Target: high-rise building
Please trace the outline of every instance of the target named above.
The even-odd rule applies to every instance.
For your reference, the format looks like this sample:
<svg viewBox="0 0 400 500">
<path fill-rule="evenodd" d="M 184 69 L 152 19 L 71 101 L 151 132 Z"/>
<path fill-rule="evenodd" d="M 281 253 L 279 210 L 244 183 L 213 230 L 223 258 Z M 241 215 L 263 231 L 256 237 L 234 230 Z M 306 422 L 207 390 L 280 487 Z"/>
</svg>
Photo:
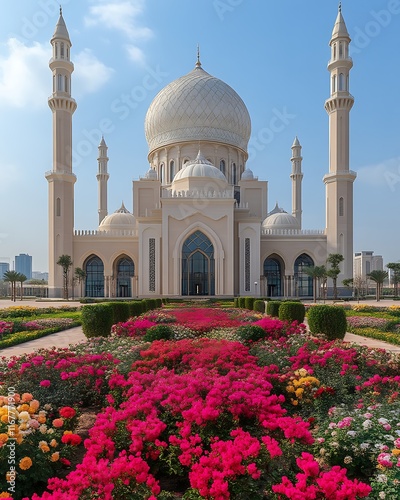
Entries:
<svg viewBox="0 0 400 500">
<path fill-rule="evenodd" d="M 374 251 L 363 251 L 354 253 L 354 277 L 360 277 L 366 279 L 368 274 L 372 271 L 377 270 L 383 270 L 383 257 L 379 255 L 374 255 Z"/>
<path fill-rule="evenodd" d="M 9 263 L 4 262 L 0 262 L 0 279 L 1 281 L 4 277 L 4 273 L 8 272 L 10 267 Z"/>
<path fill-rule="evenodd" d="M 32 277 L 32 256 L 31 256 L 27 254 L 19 254 L 21 255 L 15 257 L 15 268 L 16 272 L 24 274 L 27 278 L 27 279 L 31 279 Z"/>
</svg>

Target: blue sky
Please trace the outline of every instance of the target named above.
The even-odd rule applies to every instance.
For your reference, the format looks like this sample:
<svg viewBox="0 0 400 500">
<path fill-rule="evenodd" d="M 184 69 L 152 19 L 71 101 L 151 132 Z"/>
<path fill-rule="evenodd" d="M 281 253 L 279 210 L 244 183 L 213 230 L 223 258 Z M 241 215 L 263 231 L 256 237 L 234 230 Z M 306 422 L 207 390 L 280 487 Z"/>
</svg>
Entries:
<svg viewBox="0 0 400 500">
<path fill-rule="evenodd" d="M 108 213 L 118 209 L 122 201 L 132 211 L 132 182 L 148 170 L 144 123 L 147 108 L 159 90 L 194 67 L 198 43 L 203 68 L 235 89 L 247 105 L 252 121 L 249 168 L 261 179 L 269 181 L 269 211 L 277 202 L 291 212 L 290 147 L 297 134 L 303 147 L 303 228 L 322 229 L 325 225 L 325 193 L 322 178 L 328 171 L 328 118 L 323 104 L 329 96 L 329 76 L 326 66 L 330 56 L 329 41 L 338 8 L 337 0 L 279 0 L 89 0 L 64 0 L 63 13 L 73 45 L 71 55 L 75 68 L 71 91 L 79 106 L 73 118 L 74 171 L 78 179 L 75 185 L 75 229 L 93 229 L 97 228 L 97 146 L 102 131 L 109 148 Z M 47 271 L 47 182 L 44 176 L 52 167 L 52 117 L 46 101 L 51 92 L 51 73 L 47 65 L 51 55 L 50 39 L 58 18 L 58 3 L 53 0 L 7 2 L 0 18 L 0 111 L 1 123 L 0 146 L 0 261 L 7 257 L 11 265 L 15 255 L 26 252 L 33 256 L 33 270 Z M 351 36 L 354 65 L 350 79 L 350 90 L 356 99 L 351 115 L 351 169 L 359 173 L 355 184 L 354 251 L 371 250 L 383 255 L 384 263 L 400 260 L 399 202 L 400 198 L 400 104 L 399 93 L 400 71 L 400 0 L 343 0 L 342 11 Z M 279 132 L 271 132 L 270 123 L 278 113 L 286 117 Z"/>
</svg>

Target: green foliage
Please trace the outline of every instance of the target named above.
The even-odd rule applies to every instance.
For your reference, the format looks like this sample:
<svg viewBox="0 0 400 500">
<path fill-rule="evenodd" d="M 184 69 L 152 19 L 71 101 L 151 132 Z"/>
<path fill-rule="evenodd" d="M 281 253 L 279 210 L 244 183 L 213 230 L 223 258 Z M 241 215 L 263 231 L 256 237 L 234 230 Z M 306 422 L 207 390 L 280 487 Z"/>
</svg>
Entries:
<svg viewBox="0 0 400 500">
<path fill-rule="evenodd" d="M 245 308 L 251 310 L 253 310 L 253 306 L 255 299 L 254 297 L 248 297 L 250 296 L 246 297 L 245 298 Z"/>
<path fill-rule="evenodd" d="M 310 332 L 316 334 L 323 334 L 330 340 L 339 339 L 343 339 L 346 333 L 347 327 L 346 313 L 343 308 L 338 306 L 318 305 L 310 308 L 307 315 Z"/>
<path fill-rule="evenodd" d="M 239 306 L 238 301 L 239 303 L 237 296 L 236 298 L 235 296 L 234 301 L 233 307 L 236 308 L 240 307 Z"/>
<path fill-rule="evenodd" d="M 282 303 L 281 301 L 274 301 L 272 300 L 268 302 L 267 307 L 267 314 L 270 316 L 275 317 L 279 317 L 279 309 Z"/>
<path fill-rule="evenodd" d="M 238 303 L 240 308 L 245 308 L 245 297 L 239 297 L 238 299 Z"/>
<path fill-rule="evenodd" d="M 258 312 L 263 313 L 265 312 L 265 304 L 264 300 L 255 300 L 253 306 L 253 310 Z"/>
<path fill-rule="evenodd" d="M 168 340 L 172 338 L 173 336 L 173 330 L 169 326 L 162 324 L 158 324 L 160 325 L 153 326 L 149 328 L 143 338 L 144 341 L 151 342 L 155 340 Z"/>
<path fill-rule="evenodd" d="M 133 317 L 138 316 L 144 312 L 145 312 L 144 305 L 145 307 L 145 305 L 144 301 L 140 300 L 141 301 L 137 300 L 138 301 L 134 301 L 128 302 L 129 310 L 129 317 Z"/>
<path fill-rule="evenodd" d="M 305 314 L 305 306 L 300 302 L 290 301 L 286 301 L 281 303 L 278 312 L 278 316 L 280 320 L 285 321 L 289 321 L 291 324 L 293 321 L 297 321 L 301 324 L 304 320 Z"/>
<path fill-rule="evenodd" d="M 161 298 L 154 299 L 156 300 L 156 308 L 161 308 L 163 303 Z"/>
<path fill-rule="evenodd" d="M 82 309 L 82 326 L 83 332 L 87 338 L 103 336 L 109 336 L 111 332 L 111 328 L 113 323 L 113 309 L 111 303 L 103 303 L 105 304 L 85 305 Z"/>
<path fill-rule="evenodd" d="M 110 302 L 113 312 L 113 323 L 123 322 L 127 320 L 130 316 L 130 310 L 129 303 L 127 302 Z"/>
<path fill-rule="evenodd" d="M 264 338 L 266 334 L 265 330 L 261 327 L 257 325 L 245 325 L 237 328 L 237 334 L 242 341 L 247 342 L 255 342 L 260 340 Z"/>
</svg>

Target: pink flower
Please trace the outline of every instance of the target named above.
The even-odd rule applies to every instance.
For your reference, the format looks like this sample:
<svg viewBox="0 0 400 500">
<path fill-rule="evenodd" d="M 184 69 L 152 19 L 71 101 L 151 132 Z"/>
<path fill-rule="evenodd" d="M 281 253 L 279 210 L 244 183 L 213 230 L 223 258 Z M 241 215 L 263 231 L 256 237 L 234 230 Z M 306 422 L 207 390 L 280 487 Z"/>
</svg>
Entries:
<svg viewBox="0 0 400 500">
<path fill-rule="evenodd" d="M 43 387 L 49 387 L 51 384 L 50 380 L 43 380 L 40 382 L 40 386 Z"/>
</svg>

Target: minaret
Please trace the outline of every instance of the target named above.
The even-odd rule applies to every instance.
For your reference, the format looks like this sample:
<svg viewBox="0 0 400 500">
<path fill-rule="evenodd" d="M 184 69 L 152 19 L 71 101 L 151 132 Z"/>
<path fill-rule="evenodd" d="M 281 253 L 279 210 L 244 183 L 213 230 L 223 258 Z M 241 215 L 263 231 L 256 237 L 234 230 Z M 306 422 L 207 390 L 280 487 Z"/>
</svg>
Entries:
<svg viewBox="0 0 400 500">
<path fill-rule="evenodd" d="M 298 220 L 300 230 L 302 226 L 302 184 L 303 174 L 301 169 L 302 161 L 301 150 L 302 148 L 297 136 L 296 136 L 292 145 L 292 155 L 291 159 L 292 165 L 292 172 L 290 176 L 292 180 L 292 215 Z"/>
<path fill-rule="evenodd" d="M 49 189 L 49 295 L 53 297 L 62 296 L 63 286 L 62 267 L 56 264 L 60 256 L 64 254 L 73 257 L 74 202 L 74 185 L 76 178 L 72 170 L 72 116 L 77 106 L 75 101 L 71 96 L 71 77 L 74 67 L 70 59 L 71 41 L 60 9 L 60 15 L 51 41 L 52 49 L 52 57 L 49 64 L 53 77 L 53 91 L 47 102 L 53 114 L 53 166 L 51 171 L 46 173 Z"/>
<path fill-rule="evenodd" d="M 343 254 L 344 260 L 341 267 L 342 271 L 338 279 L 338 285 L 346 278 L 353 278 L 353 183 L 357 174 L 349 169 L 349 115 L 355 99 L 349 92 L 349 74 L 353 64 L 352 60 L 349 56 L 349 45 L 351 40 L 344 21 L 341 10 L 341 4 L 339 4 L 339 10 L 330 41 L 331 51 L 331 58 L 328 64 L 331 80 L 331 95 L 324 105 L 329 117 L 329 173 L 324 176 L 324 181 L 326 188 L 326 218 L 327 252 Z"/>
<path fill-rule="evenodd" d="M 109 178 L 108 169 L 108 160 L 107 153 L 108 149 L 103 136 L 102 139 L 98 147 L 99 151 L 98 162 L 98 172 L 97 176 L 98 184 L 98 203 L 99 225 L 101 222 L 108 213 L 107 206 L 107 182 Z"/>
</svg>

